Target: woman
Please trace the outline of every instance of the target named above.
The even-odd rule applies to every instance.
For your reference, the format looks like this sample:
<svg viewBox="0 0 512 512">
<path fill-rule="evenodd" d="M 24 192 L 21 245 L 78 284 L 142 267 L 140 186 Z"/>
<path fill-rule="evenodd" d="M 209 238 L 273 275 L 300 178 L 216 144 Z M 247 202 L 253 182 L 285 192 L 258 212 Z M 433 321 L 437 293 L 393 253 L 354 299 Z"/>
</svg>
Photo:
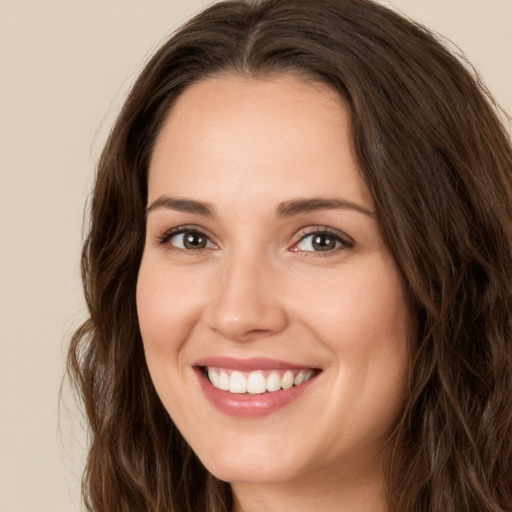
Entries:
<svg viewBox="0 0 512 512">
<path fill-rule="evenodd" d="M 84 286 L 91 317 L 74 335 L 68 364 L 90 420 L 91 441 L 83 492 L 90 511 L 256 511 L 260 510 L 387 511 L 503 511 L 512 509 L 512 351 L 511 347 L 512 189 L 512 152 L 509 137 L 477 81 L 427 30 L 368 0 L 237 0 L 215 4 L 184 25 L 151 59 L 134 86 L 115 125 L 100 161 L 91 209 L 91 224 L 83 255 Z"/>
</svg>

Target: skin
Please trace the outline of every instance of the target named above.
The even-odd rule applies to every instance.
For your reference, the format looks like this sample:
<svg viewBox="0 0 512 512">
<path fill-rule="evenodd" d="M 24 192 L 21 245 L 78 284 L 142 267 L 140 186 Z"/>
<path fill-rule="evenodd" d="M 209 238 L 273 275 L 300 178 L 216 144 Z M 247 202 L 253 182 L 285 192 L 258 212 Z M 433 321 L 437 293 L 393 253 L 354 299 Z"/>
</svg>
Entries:
<svg viewBox="0 0 512 512">
<path fill-rule="evenodd" d="M 344 103 L 332 89 L 291 76 L 271 77 L 265 80 L 236 76 L 219 76 L 190 85 L 174 106 L 158 138 L 149 168 L 147 235 L 137 288 L 138 313 L 148 366 L 157 391 L 174 422 L 206 467 L 217 477 L 232 483 L 236 512 L 279 511 L 387 511 L 382 464 L 390 445 L 386 443 L 403 406 L 406 391 L 411 317 L 397 266 L 383 243 L 371 195 L 360 176 L 350 143 L 350 118 Z M 252 418 L 233 417 L 218 410 L 207 400 L 192 366 L 199 357 L 226 356 L 240 358 L 267 357 L 322 370 L 298 399 L 267 416 Z M 350 205 L 277 215 L 282 202 L 319 198 L 342 200 Z M 208 241 L 204 249 L 185 249 L 182 235 L 163 236 L 170 229 L 182 226 L 205 233 Z M 156 201 L 165 196 L 207 203 L 213 215 L 198 211 L 182 211 Z M 310 235 L 327 229 L 332 243 L 340 232 L 348 244 L 337 242 L 333 250 L 317 251 Z"/>
</svg>

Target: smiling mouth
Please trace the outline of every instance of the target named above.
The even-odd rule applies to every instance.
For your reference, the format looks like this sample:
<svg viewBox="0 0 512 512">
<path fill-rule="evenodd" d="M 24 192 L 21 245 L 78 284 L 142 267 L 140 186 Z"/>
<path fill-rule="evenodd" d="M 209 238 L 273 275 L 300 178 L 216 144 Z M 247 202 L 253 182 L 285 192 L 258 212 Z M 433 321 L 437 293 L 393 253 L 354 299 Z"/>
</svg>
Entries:
<svg viewBox="0 0 512 512">
<path fill-rule="evenodd" d="M 314 369 L 261 370 L 246 372 L 216 367 L 208 367 L 204 366 L 202 369 L 203 373 L 214 388 L 234 394 L 241 394 L 258 395 L 268 393 L 274 393 L 282 390 L 286 390 L 300 386 L 320 372 L 320 370 Z"/>
</svg>

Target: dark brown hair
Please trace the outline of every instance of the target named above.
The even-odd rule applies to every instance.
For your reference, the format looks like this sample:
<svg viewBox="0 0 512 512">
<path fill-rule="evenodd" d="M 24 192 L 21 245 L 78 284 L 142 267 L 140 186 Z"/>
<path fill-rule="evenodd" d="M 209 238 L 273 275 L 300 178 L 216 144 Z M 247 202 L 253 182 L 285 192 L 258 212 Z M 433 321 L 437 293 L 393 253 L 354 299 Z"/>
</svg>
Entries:
<svg viewBox="0 0 512 512">
<path fill-rule="evenodd" d="M 219 73 L 258 76 L 291 73 L 330 85 L 342 95 L 351 111 L 353 144 L 361 171 L 374 199 L 383 236 L 401 272 L 417 317 L 418 333 L 413 345 L 408 401 L 392 438 L 394 448 L 388 470 L 391 509 L 396 512 L 511 511 L 512 503 L 512 155 L 510 139 L 480 81 L 426 29 L 368 0 L 235 0 L 214 4 L 182 27 L 153 56 L 134 85 L 115 124 L 100 161 L 91 206 L 90 230 L 83 249 L 82 272 L 90 319 L 74 334 L 69 353 L 68 370 L 84 405 L 90 427 L 90 449 L 82 488 L 88 510 L 98 512 L 207 512 L 231 510 L 230 487 L 207 472 L 177 431 L 155 392 L 145 362 L 135 303 L 136 281 L 144 243 L 147 170 L 155 139 L 174 101 L 190 83 Z"/>
</svg>

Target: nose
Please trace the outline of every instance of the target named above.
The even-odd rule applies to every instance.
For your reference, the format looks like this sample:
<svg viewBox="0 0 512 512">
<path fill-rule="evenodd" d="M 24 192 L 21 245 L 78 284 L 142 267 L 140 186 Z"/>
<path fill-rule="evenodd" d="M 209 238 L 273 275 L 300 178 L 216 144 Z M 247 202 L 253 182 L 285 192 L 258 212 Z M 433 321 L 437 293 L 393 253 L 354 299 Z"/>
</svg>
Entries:
<svg viewBox="0 0 512 512">
<path fill-rule="evenodd" d="M 277 273 L 270 262 L 252 257 L 239 256 L 222 263 L 222 268 L 219 272 L 220 278 L 216 280 L 216 285 L 212 295 L 212 300 L 207 308 L 206 320 L 210 328 L 228 340 L 241 342 L 255 340 L 274 335 L 284 330 L 288 322 L 287 315 L 284 307 L 283 292 L 280 288 Z"/>
</svg>

